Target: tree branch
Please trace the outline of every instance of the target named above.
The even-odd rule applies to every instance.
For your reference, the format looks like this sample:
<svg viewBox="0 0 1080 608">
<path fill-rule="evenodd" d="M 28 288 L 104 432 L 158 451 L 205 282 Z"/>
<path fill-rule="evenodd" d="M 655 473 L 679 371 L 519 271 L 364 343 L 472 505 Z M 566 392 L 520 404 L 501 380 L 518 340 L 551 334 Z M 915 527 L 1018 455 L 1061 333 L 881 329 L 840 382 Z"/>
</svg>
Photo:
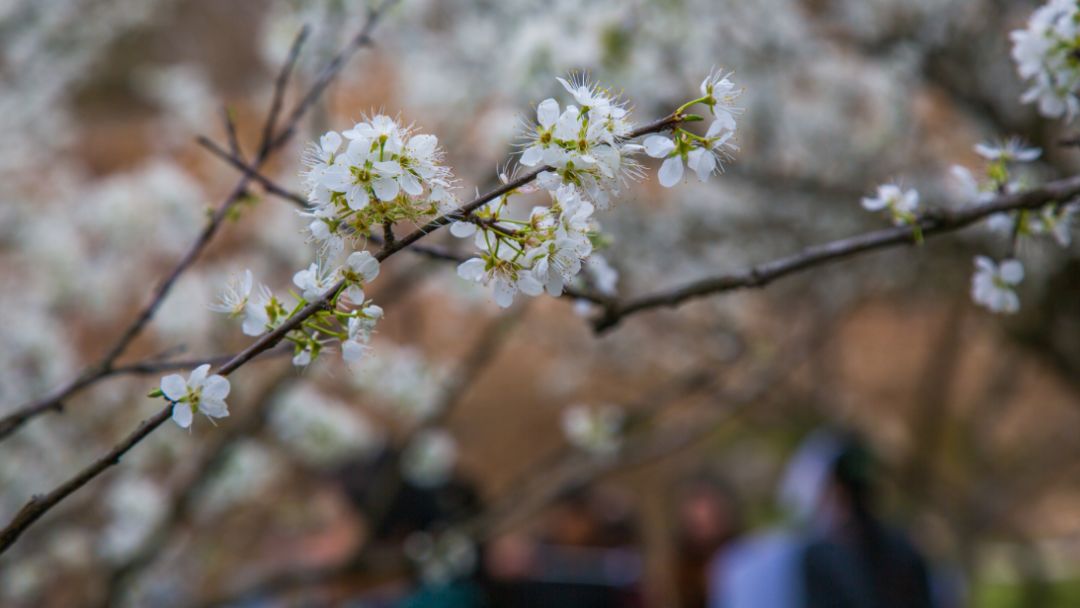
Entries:
<svg viewBox="0 0 1080 608">
<path fill-rule="evenodd" d="M 171 403 L 146 420 L 103 456 L 86 467 L 73 477 L 46 494 L 33 497 L 0 532 L 0 554 L 6 551 L 29 527 L 60 502 L 106 470 L 119 463 L 121 457 L 170 418 L 172 407 Z M 192 247 L 158 290 L 152 300 L 97 367 L 107 370 L 150 318 L 171 286 L 185 269 L 190 266 L 214 233 L 228 210 L 240 197 L 251 177 L 246 173 Z M 369 43 L 370 34 L 383 10 L 396 0 L 385 0 L 369 13 L 366 22 L 352 42 L 334 58 L 304 99 L 290 115 L 284 131 L 273 140 L 268 150 L 276 149 L 288 141 L 300 119 L 340 70 L 346 59 L 355 51 Z M 325 307 L 330 296 L 342 288 L 340 284 L 321 298 L 311 304 L 276 330 L 265 335 L 226 362 L 216 373 L 227 375 L 255 357 L 278 344 L 283 337 L 315 312 Z M 33 415 L 22 418 L 7 434 L 29 419 Z M 85 387 L 89 384 L 75 382 L 67 386 Z M 58 403 L 67 395 L 55 397 Z M 256 168 L 262 163 L 261 159 L 255 163 Z"/>
<path fill-rule="evenodd" d="M 851 257 L 863 253 L 916 242 L 911 226 L 897 226 L 809 247 L 797 253 L 742 270 L 692 282 L 684 286 L 639 297 L 624 302 L 612 301 L 607 304 L 599 317 L 594 320 L 594 329 L 599 333 L 609 330 L 626 317 L 650 309 L 664 307 L 675 307 L 689 300 L 744 288 L 762 287 L 784 276 Z M 986 203 L 974 204 L 952 210 L 931 210 L 921 215 L 917 221 L 925 237 L 954 232 L 993 214 L 1012 210 L 1036 208 L 1055 201 L 1065 201 L 1080 194 L 1080 176 L 1073 176 L 1022 192 L 1002 195 Z"/>
<path fill-rule="evenodd" d="M 234 206 L 246 196 L 248 183 L 252 180 L 251 172 L 245 171 L 237 183 L 191 246 L 153 293 L 150 300 L 141 310 L 99 361 L 85 369 L 76 379 L 60 387 L 44 398 L 18 408 L 0 420 L 0 442 L 31 419 L 51 411 L 60 411 L 63 400 L 78 391 L 106 377 L 116 360 L 141 333 L 179 278 L 196 260 L 209 243 Z M 360 31 L 345 48 L 334 57 L 303 99 L 291 113 L 281 133 L 274 137 L 272 131 L 281 107 L 285 87 L 299 54 L 300 47 L 307 34 L 307 28 L 302 29 L 291 47 L 289 56 L 276 80 L 272 104 L 264 129 L 259 151 L 252 165 L 254 169 L 260 168 L 271 154 L 288 142 L 302 118 L 338 73 L 346 60 L 358 50 L 371 42 L 371 34 L 382 14 L 395 0 L 383 0 L 379 6 L 369 11 L 367 19 Z"/>
</svg>

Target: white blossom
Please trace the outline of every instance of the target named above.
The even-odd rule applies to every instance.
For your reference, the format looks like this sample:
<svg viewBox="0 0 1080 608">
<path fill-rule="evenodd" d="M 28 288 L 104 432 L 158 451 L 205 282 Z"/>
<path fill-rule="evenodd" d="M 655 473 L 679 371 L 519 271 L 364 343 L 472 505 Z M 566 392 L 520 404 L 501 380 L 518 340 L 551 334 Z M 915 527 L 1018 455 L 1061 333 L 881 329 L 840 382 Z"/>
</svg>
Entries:
<svg viewBox="0 0 1080 608">
<path fill-rule="evenodd" d="M 276 301 L 271 291 L 264 285 L 260 284 L 254 294 L 249 295 L 244 311 L 244 317 L 242 328 L 244 334 L 250 336 L 258 336 L 272 327 L 271 318 L 271 312 Z"/>
<path fill-rule="evenodd" d="M 894 224 L 899 225 L 911 224 L 915 221 L 919 203 L 919 193 L 914 189 L 905 190 L 894 184 L 884 184 L 877 188 L 876 196 L 862 198 L 861 203 L 862 207 L 868 211 L 888 211 Z"/>
<path fill-rule="evenodd" d="M 376 322 L 383 317 L 383 309 L 376 305 L 370 305 L 361 310 L 361 314 L 350 318 L 347 324 L 347 339 L 342 342 L 342 355 L 347 364 L 355 368 L 363 359 L 368 349 L 368 345 Z"/>
<path fill-rule="evenodd" d="M 989 258 L 984 256 L 976 256 L 975 263 L 977 270 L 973 276 L 971 294 L 974 301 L 994 312 L 1011 314 L 1019 311 L 1020 303 L 1015 287 L 1023 280 L 1024 270 L 1021 262 L 1015 259 L 1009 259 L 1004 261 L 999 265 Z"/>
<path fill-rule="evenodd" d="M 735 84 L 730 79 L 732 73 L 725 74 L 720 71 L 713 71 L 701 82 L 700 89 L 702 97 L 707 97 L 705 103 L 721 128 L 727 131 L 734 131 L 736 127 L 735 115 L 740 111 L 735 104 L 742 91 L 735 88 Z"/>
<path fill-rule="evenodd" d="M 163 377 L 160 386 L 161 392 L 166 400 L 173 404 L 172 415 L 173 421 L 183 429 L 191 426 L 195 412 L 202 413 L 209 418 L 223 418 L 229 415 L 225 400 L 230 390 L 230 382 L 218 374 L 207 376 L 211 365 L 205 364 L 194 369 L 186 380 L 180 375 L 174 374 Z"/>
<path fill-rule="evenodd" d="M 554 190 L 564 184 L 575 184 L 584 190 L 597 205 L 604 207 L 609 203 L 611 193 L 618 192 L 619 184 L 624 176 L 636 174 L 637 166 L 629 156 L 639 148 L 634 144 L 624 141 L 633 129 L 625 103 L 598 86 L 580 77 L 572 80 L 561 78 L 557 79 L 580 106 L 568 105 L 561 110 L 556 99 L 546 99 L 537 106 L 537 126 L 525 134 L 524 150 L 518 161 L 524 166 L 547 165 L 555 170 L 542 173 L 537 182 L 545 189 Z"/>
<path fill-rule="evenodd" d="M 721 165 L 720 160 L 731 157 L 729 152 L 737 149 L 731 139 L 735 133 L 717 119 L 710 126 L 705 136 L 705 142 L 698 142 L 698 145 L 687 153 L 687 166 L 697 174 L 700 182 L 706 182 L 711 174 Z"/>
<path fill-rule="evenodd" d="M 244 274 L 233 278 L 222 293 L 218 303 L 212 304 L 209 308 L 214 311 L 234 316 L 240 315 L 246 307 L 253 285 L 253 276 L 251 270 L 245 270 Z"/>
<path fill-rule="evenodd" d="M 676 143 L 669 138 L 661 135 L 652 135 L 644 140 L 645 153 L 651 157 L 665 159 L 658 173 L 658 178 L 661 185 L 665 187 L 672 187 L 681 181 L 683 174 L 683 159 L 676 151 Z"/>
<path fill-rule="evenodd" d="M 349 255 L 344 266 L 340 270 L 341 277 L 348 284 L 345 293 L 354 304 L 361 304 L 364 300 L 363 286 L 377 278 L 380 270 L 380 265 L 377 259 L 367 250 L 353 253 Z"/>
<path fill-rule="evenodd" d="M 423 531 L 414 532 L 405 539 L 404 548 L 406 555 L 419 566 L 421 577 L 427 585 L 444 585 L 462 577 L 468 576 L 475 568 L 477 560 L 477 550 L 475 544 L 469 536 L 463 532 L 455 529 L 450 529 L 436 535 Z"/>
<path fill-rule="evenodd" d="M 502 246 L 493 254 L 485 253 L 484 257 L 472 258 L 460 264 L 457 269 L 458 276 L 466 280 L 492 286 L 495 301 L 501 308 L 508 308 L 513 302 L 514 296 L 519 290 L 527 295 L 538 295 L 543 292 L 544 286 L 535 276 L 515 260 L 516 254 L 509 246 Z"/>
<path fill-rule="evenodd" d="M 618 407 L 611 405 L 592 406 L 584 405 L 575 405 L 564 409 L 562 417 L 562 426 L 564 434 L 570 443 L 581 450 L 600 456 L 610 455 L 618 450 L 624 417 L 623 411 Z"/>
<path fill-rule="evenodd" d="M 981 187 L 978 181 L 969 169 L 959 165 L 955 165 L 950 168 L 950 173 L 955 180 L 961 199 L 967 203 L 975 202 L 984 203 L 994 198 L 994 193 Z"/>
<path fill-rule="evenodd" d="M 976 144 L 974 148 L 977 154 L 990 161 L 1015 162 L 1030 162 L 1038 159 L 1041 154 L 1041 149 L 1027 146 L 1019 138 L 1013 137 L 996 144 L 984 143 Z"/>
<path fill-rule="evenodd" d="M 318 260 L 305 269 L 299 271 L 294 274 L 293 283 L 302 290 L 302 295 L 305 300 L 314 301 L 318 299 L 331 287 L 335 284 L 337 273 L 334 269 L 328 267 L 324 260 Z"/>
<path fill-rule="evenodd" d="M 698 137 L 692 138 L 684 134 L 678 136 L 676 140 L 660 135 L 652 135 L 644 140 L 645 153 L 653 158 L 664 159 L 658 173 L 659 183 L 665 187 L 672 187 L 682 180 L 684 171 L 683 162 L 696 173 L 700 181 L 705 182 L 714 171 L 721 166 L 720 161 L 730 157 L 730 152 L 737 149 L 732 140 L 734 132 L 728 129 L 721 120 L 714 120 L 703 138 Z"/>
<path fill-rule="evenodd" d="M 1069 122 L 1076 116 L 1080 108 L 1077 92 L 1080 87 L 1080 64 L 1076 59 L 1080 46 L 1080 5 L 1074 0 L 1051 0 L 1033 13 L 1025 29 L 1013 31 L 1011 37 L 1013 43 L 1012 56 L 1020 76 L 1032 85 L 1020 98 L 1025 103 L 1037 103 L 1040 113 L 1047 117 L 1056 118 L 1065 117 Z"/>
<path fill-rule="evenodd" d="M 403 452 L 401 460 L 402 473 L 408 481 L 419 487 L 435 487 L 445 484 L 451 477 L 456 461 L 458 451 L 456 442 L 447 431 L 439 429 L 430 429 L 421 432 L 412 439 Z"/>
<path fill-rule="evenodd" d="M 1052 204 L 1044 206 L 1031 221 L 1033 234 L 1049 234 L 1061 247 L 1066 248 L 1072 244 L 1072 227 L 1076 217 L 1080 212 L 1080 202 L 1066 205 L 1058 205 Z"/>
</svg>

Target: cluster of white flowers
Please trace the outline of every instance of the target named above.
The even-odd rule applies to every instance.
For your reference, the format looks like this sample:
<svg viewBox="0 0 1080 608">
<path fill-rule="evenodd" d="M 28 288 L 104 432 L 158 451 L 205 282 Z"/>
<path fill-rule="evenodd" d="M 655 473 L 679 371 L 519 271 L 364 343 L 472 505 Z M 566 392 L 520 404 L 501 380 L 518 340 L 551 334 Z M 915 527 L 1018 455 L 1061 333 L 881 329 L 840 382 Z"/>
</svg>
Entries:
<svg viewBox="0 0 1080 608">
<path fill-rule="evenodd" d="M 564 434 L 569 442 L 577 448 L 597 456 L 606 456 L 615 453 L 619 448 L 624 421 L 624 412 L 619 407 L 611 405 L 592 406 L 584 405 L 575 405 L 564 409 L 562 416 L 562 426 Z"/>
<path fill-rule="evenodd" d="M 1051 0 L 1032 14 L 1026 28 L 1012 32 L 1011 37 L 1013 42 L 1012 55 L 1021 78 L 1032 81 L 1030 87 L 1020 99 L 1025 103 L 1037 103 L 1040 113 L 1051 118 L 1065 117 L 1070 122 L 1080 110 L 1080 99 L 1076 96 L 1080 90 L 1080 12 L 1080 4 L 1074 0 Z"/>
<path fill-rule="evenodd" d="M 704 137 L 682 129 L 677 129 L 673 139 L 654 134 L 644 141 L 645 151 L 650 157 L 664 159 L 657 177 L 663 187 L 672 187 L 682 180 L 684 171 L 683 163 L 697 174 L 700 181 L 705 182 L 713 172 L 722 167 L 722 161 L 727 160 L 737 148 L 733 142 L 736 126 L 734 115 L 739 111 L 734 104 L 741 93 L 730 79 L 731 74 L 714 71 L 700 85 L 701 97 L 683 106 L 680 111 L 698 102 L 707 106 L 714 119 Z"/>
<path fill-rule="evenodd" d="M 624 141 L 633 129 L 626 104 L 604 89 L 579 77 L 573 81 L 561 78 L 557 79 L 580 106 L 569 104 L 560 112 L 559 102 L 550 97 L 537 106 L 537 125 L 526 135 L 525 148 L 518 161 L 527 168 L 542 165 L 552 168 L 537 178 L 546 189 L 552 190 L 563 184 L 571 184 L 582 189 L 597 206 L 605 209 L 610 203 L 610 194 L 617 194 L 621 176 L 637 174 L 637 165 L 627 156 L 639 148 Z"/>
<path fill-rule="evenodd" d="M 452 226 L 453 233 L 461 238 L 475 234 L 475 242 L 481 254 L 464 262 L 457 269 L 462 278 L 492 286 L 496 303 L 504 308 L 510 305 L 517 291 L 534 296 L 546 291 L 553 296 L 559 296 L 565 287 L 581 270 L 583 261 L 594 250 L 591 236 L 598 229 L 592 218 L 594 207 L 573 185 L 563 184 L 551 193 L 551 205 L 534 207 L 527 221 L 516 221 L 500 217 L 507 205 L 508 197 L 502 197 L 474 213 L 478 223 L 459 222 Z"/>
<path fill-rule="evenodd" d="M 1080 210 L 1078 202 L 1052 202 L 1039 209 L 1025 209 L 993 214 L 987 220 L 987 226 L 994 233 L 1010 239 L 1010 258 L 998 264 L 986 256 L 978 256 L 975 260 L 976 272 L 972 280 L 972 296 L 975 302 L 995 312 L 1012 314 L 1019 310 L 1020 304 L 1016 289 L 1024 275 L 1022 263 L 1013 257 L 1020 241 L 1024 238 L 1045 235 L 1051 236 L 1062 248 L 1071 245 L 1071 230 L 1074 219 Z M 1020 192 L 1027 187 L 1025 181 L 1014 176 L 1016 164 L 1033 162 L 1041 156 L 1041 150 L 1027 146 L 1016 137 L 996 144 L 979 144 L 974 147 L 977 154 L 986 160 L 985 179 L 978 179 L 967 167 L 955 166 L 950 170 L 960 186 L 962 197 L 968 202 L 987 202 L 997 194 Z"/>
<path fill-rule="evenodd" d="M 563 107 L 552 97 L 538 104 L 536 124 L 529 129 L 519 161 L 521 167 L 544 167 L 533 185 L 512 191 L 474 211 L 469 217 L 452 225 L 451 232 L 461 238 L 473 237 L 480 254 L 458 266 L 461 278 L 491 286 L 498 306 L 510 307 L 517 292 L 535 296 L 545 292 L 558 297 L 577 276 L 594 250 L 600 227 L 592 217 L 596 209 L 607 209 L 625 179 L 639 177 L 642 168 L 633 157 L 643 151 L 656 158 L 665 158 L 659 176 L 662 185 L 671 187 L 681 179 L 684 160 L 704 181 L 735 148 L 733 143 L 736 90 L 728 75 L 717 72 L 709 75 L 701 85 L 702 96 L 677 108 L 673 139 L 653 134 L 642 145 L 632 142 L 635 130 L 625 103 L 606 89 L 582 80 L 557 79 L 577 103 Z M 539 189 L 549 192 L 551 204 L 533 208 L 527 219 L 508 218 L 510 196 Z M 699 103 L 709 108 L 714 120 L 704 137 L 683 129 L 680 122 L 702 119 L 685 113 L 686 108 Z M 596 267 L 604 282 L 597 287 L 613 292 L 615 277 L 610 266 L 603 262 Z"/>
<path fill-rule="evenodd" d="M 311 218 L 308 228 L 311 235 L 331 255 L 341 250 L 347 239 L 369 237 L 374 229 L 401 221 L 415 222 L 453 204 L 451 172 L 441 164 L 442 154 L 435 135 L 414 133 L 412 129 L 385 115 L 376 115 L 343 132 L 329 131 L 305 155 L 306 171 L 304 175 L 312 210 L 303 214 Z"/>
</svg>

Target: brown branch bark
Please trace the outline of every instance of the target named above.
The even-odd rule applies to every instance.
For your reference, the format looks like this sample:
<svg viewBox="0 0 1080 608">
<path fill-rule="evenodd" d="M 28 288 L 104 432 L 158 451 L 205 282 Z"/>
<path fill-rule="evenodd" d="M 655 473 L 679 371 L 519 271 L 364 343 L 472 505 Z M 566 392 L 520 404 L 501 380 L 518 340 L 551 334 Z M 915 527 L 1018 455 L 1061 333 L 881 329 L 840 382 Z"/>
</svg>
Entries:
<svg viewBox="0 0 1080 608">
<path fill-rule="evenodd" d="M 860 254 L 901 245 L 913 244 L 915 239 L 912 227 L 897 226 L 809 247 L 797 253 L 745 269 L 692 282 L 684 286 L 634 298 L 623 302 L 610 302 L 593 322 L 596 332 L 604 332 L 615 326 L 625 317 L 647 310 L 664 307 L 675 307 L 689 300 L 744 288 L 762 287 L 782 277 L 811 268 L 842 260 Z M 1073 176 L 1022 192 L 1002 195 L 987 203 L 975 204 L 951 210 L 933 210 L 923 214 L 917 220 L 926 238 L 959 230 L 994 213 L 1022 209 L 1037 208 L 1051 202 L 1067 200 L 1080 194 L 1080 176 Z"/>
</svg>

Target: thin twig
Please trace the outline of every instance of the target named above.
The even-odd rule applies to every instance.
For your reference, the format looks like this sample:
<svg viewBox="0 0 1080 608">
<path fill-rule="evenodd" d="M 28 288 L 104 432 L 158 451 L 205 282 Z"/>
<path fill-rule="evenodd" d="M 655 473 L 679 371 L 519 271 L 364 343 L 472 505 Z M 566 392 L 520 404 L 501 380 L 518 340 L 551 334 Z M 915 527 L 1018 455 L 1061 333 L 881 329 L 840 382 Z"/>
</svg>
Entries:
<svg viewBox="0 0 1080 608">
<path fill-rule="evenodd" d="M 61 410 L 63 401 L 72 394 L 105 377 L 101 372 L 107 372 L 146 326 L 179 278 L 196 260 L 208 244 L 235 205 L 245 197 L 248 183 L 252 180 L 251 172 L 245 171 L 238 182 L 185 254 L 155 290 L 150 299 L 100 360 L 87 368 L 75 379 L 62 386 L 43 398 L 17 408 L 0 420 L 0 441 L 9 436 L 25 423 L 42 414 Z M 260 152 L 252 167 L 258 170 L 271 153 L 289 141 L 299 122 L 333 79 L 350 56 L 371 41 L 370 36 L 382 13 L 397 0 L 384 0 L 378 7 L 369 12 L 367 20 L 359 32 L 347 46 L 334 57 L 303 99 L 291 113 L 282 132 L 275 137 L 265 138 L 272 133 L 264 131 L 264 139 L 259 145 Z M 274 102 L 279 106 L 290 74 L 299 54 L 300 45 L 306 36 L 306 28 L 301 30 L 291 49 L 289 58 L 275 82 Z M 272 107 L 271 114 L 281 111 Z"/>
<path fill-rule="evenodd" d="M 594 322 L 596 332 L 608 331 L 626 317 L 645 310 L 663 307 L 675 307 L 689 300 L 744 288 L 762 287 L 784 276 L 851 257 L 861 253 L 914 243 L 915 238 L 912 226 L 897 226 L 809 247 L 797 253 L 742 270 L 692 282 L 684 286 L 639 297 L 623 302 L 611 301 Z M 974 204 L 952 210 L 935 210 L 923 214 L 917 221 L 925 237 L 956 231 L 993 214 L 1012 210 L 1036 208 L 1055 201 L 1066 200 L 1080 193 L 1080 176 L 1074 176 L 1022 192 L 1001 195 L 986 203 Z"/>
<path fill-rule="evenodd" d="M 290 48 L 286 60 L 275 81 L 270 108 L 267 114 L 263 127 L 260 147 L 256 159 L 265 159 L 271 150 L 277 119 L 281 111 L 289 79 L 298 60 L 300 51 L 310 32 L 310 27 L 306 23 L 297 34 Z"/>
<path fill-rule="evenodd" d="M 143 422 L 130 434 L 103 456 L 86 467 L 73 477 L 46 494 L 33 497 L 0 532 L 0 553 L 6 552 L 29 527 L 60 502 L 109 468 L 119 463 L 120 458 L 168 419 L 172 408 L 170 404 Z M 226 202 L 193 247 L 166 280 L 151 303 L 141 314 L 106 357 L 101 368 L 108 368 L 151 316 L 170 286 L 191 263 L 213 234 L 224 213 L 250 179 L 246 173 Z M 285 143 L 306 111 L 339 71 L 345 60 L 353 52 L 368 43 L 370 34 L 383 10 L 395 0 L 385 0 L 378 8 L 369 13 L 367 21 L 350 45 L 338 54 L 289 118 L 285 131 L 274 140 L 270 150 L 275 149 Z M 217 370 L 219 375 L 227 375 L 260 354 L 276 346 L 284 336 L 317 311 L 326 307 L 329 297 L 340 289 L 339 285 L 323 297 L 304 308 L 301 312 L 274 331 L 266 334 Z"/>
<path fill-rule="evenodd" d="M 169 509 L 155 529 L 146 537 L 140 547 L 120 563 L 112 567 L 107 578 L 103 607 L 117 605 L 121 594 L 131 581 L 137 578 L 141 572 L 153 564 L 159 553 L 165 548 L 174 530 L 189 519 L 196 499 L 228 459 L 237 443 L 241 440 L 257 433 L 264 427 L 267 420 L 273 395 L 299 377 L 291 368 L 279 374 L 249 401 L 249 412 L 236 423 L 226 426 L 210 446 L 199 450 L 198 461 L 187 478 L 173 494 Z"/>
<path fill-rule="evenodd" d="M 231 151 L 234 156 L 243 160 L 244 156 L 239 141 L 236 125 L 235 121 L 230 110 L 226 105 L 221 108 L 222 119 L 225 130 L 228 143 Z"/>
</svg>

